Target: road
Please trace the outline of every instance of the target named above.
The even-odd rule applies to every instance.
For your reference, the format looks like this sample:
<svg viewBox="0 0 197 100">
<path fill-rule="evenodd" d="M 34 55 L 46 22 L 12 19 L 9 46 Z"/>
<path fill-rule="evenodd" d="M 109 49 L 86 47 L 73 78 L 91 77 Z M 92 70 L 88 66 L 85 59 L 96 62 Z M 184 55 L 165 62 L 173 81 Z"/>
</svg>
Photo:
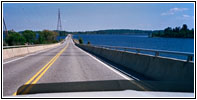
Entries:
<svg viewBox="0 0 197 100">
<path fill-rule="evenodd" d="M 70 35 L 69 35 L 65 42 L 59 46 L 51 49 L 44 52 L 36 53 L 35 55 L 31 55 L 18 60 L 12 61 L 8 63 L 3 64 L 3 95 L 6 96 L 12 95 L 16 92 L 18 88 L 24 84 L 33 84 L 46 83 L 67 82 L 87 81 L 106 80 L 119 80 L 121 79 L 126 80 L 131 79 L 126 76 L 115 70 L 104 63 L 95 58 L 90 54 L 86 52 L 75 46 L 72 40 Z"/>
</svg>

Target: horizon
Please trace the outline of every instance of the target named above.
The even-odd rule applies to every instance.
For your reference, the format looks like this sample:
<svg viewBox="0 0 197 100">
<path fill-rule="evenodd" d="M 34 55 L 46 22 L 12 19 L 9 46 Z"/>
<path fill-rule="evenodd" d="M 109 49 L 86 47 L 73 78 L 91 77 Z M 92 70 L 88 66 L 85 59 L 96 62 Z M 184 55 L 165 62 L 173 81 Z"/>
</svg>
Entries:
<svg viewBox="0 0 197 100">
<path fill-rule="evenodd" d="M 133 30 L 146 31 L 163 31 L 165 29 L 157 30 L 148 30 L 134 29 L 104 29 L 100 30 L 95 30 L 81 31 L 69 31 L 63 30 L 61 31 L 72 32 L 87 32 L 96 31 L 100 31 L 113 30 Z M 48 30 L 51 31 L 58 31 L 56 30 L 42 29 L 44 30 L 32 30 L 30 31 L 35 31 L 33 32 L 38 31 Z M 28 30 L 30 29 L 25 29 L 25 30 L 21 30 L 17 31 L 13 30 L 13 31 L 18 32 L 22 32 L 26 30 Z M 11 29 L 7 31 L 12 31 L 12 29 Z M 170 27 L 173 28 L 175 27 Z M 193 28 L 192 27 L 192 29 L 193 29 Z"/>
<path fill-rule="evenodd" d="M 183 24 L 187 24 L 188 28 L 190 29 L 194 28 L 194 3 L 60 3 L 3 3 L 3 15 L 8 30 L 22 31 L 26 30 L 41 31 L 45 29 L 50 30 L 56 30 L 57 28 L 58 12 L 58 8 L 60 8 L 61 15 L 61 19 L 63 30 L 61 31 L 76 32 L 90 31 L 109 30 L 117 30 L 121 29 L 138 30 L 146 30 L 150 31 L 159 30 L 163 30 L 168 27 L 182 27 Z"/>
</svg>

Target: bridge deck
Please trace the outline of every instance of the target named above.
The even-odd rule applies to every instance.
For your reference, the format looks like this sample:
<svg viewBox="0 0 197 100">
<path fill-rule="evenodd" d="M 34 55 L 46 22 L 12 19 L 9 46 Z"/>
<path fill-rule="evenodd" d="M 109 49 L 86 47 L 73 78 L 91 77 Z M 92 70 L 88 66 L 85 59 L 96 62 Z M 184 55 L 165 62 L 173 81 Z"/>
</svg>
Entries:
<svg viewBox="0 0 197 100">
<path fill-rule="evenodd" d="M 58 58 L 52 61 L 54 61 L 50 67 L 48 64 L 49 68 L 50 69 L 46 69 L 46 72 L 43 71 L 36 77 L 34 79 L 31 83 L 33 82 L 38 83 L 49 83 L 66 82 L 85 81 L 106 80 L 117 80 L 121 79 L 125 80 L 130 78 L 111 68 L 105 64 L 97 60 L 89 54 L 85 52 L 79 48 L 75 46 L 70 37 L 68 37 L 66 42 L 65 42 L 61 45 L 55 48 L 33 55 L 28 56 L 18 60 L 4 64 L 3 69 L 3 94 L 4 96 L 8 95 L 12 95 L 15 91 L 16 92 L 19 87 L 24 84 L 39 72 L 41 68 L 42 68 L 58 53 L 68 44 L 68 46 L 61 54 Z M 43 72 L 43 76 L 41 75 Z"/>
</svg>

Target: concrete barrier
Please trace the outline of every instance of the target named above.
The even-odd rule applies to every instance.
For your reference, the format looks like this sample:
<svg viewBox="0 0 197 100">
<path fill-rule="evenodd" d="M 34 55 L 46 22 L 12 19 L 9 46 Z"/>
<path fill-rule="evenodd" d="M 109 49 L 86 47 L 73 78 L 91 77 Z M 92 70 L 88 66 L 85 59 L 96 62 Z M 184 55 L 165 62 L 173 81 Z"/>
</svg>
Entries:
<svg viewBox="0 0 197 100">
<path fill-rule="evenodd" d="M 42 45 L 38 46 L 26 47 L 17 48 L 3 49 L 3 59 L 6 59 L 18 56 L 24 55 L 38 51 L 46 49 L 55 47 L 59 45 L 60 45 L 60 43 L 56 43 L 56 44 Z"/>
<path fill-rule="evenodd" d="M 133 52 L 128 52 L 124 51 L 107 49 L 107 48 L 96 47 L 89 45 L 87 45 L 75 44 L 79 47 L 89 52 L 102 57 L 117 64 L 121 65 L 131 70 L 157 81 L 173 81 L 190 82 L 190 83 L 194 82 L 194 64 L 193 62 L 189 62 L 176 59 L 167 58 L 163 57 L 157 57 L 149 55 L 132 53 Z"/>
<path fill-rule="evenodd" d="M 25 47 L 21 48 L 17 48 L 13 49 L 13 52 L 14 56 L 24 55 L 28 53 L 28 49 Z"/>
<path fill-rule="evenodd" d="M 5 59 L 9 58 L 14 57 L 13 49 L 6 49 L 4 50 L 3 51 L 3 59 Z"/>
</svg>

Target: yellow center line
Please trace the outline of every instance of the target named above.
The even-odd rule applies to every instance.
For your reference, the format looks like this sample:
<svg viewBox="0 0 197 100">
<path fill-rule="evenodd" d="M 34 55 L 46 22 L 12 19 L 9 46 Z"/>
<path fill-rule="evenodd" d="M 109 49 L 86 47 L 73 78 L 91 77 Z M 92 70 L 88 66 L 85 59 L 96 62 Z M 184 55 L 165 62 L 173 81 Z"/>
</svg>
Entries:
<svg viewBox="0 0 197 100">
<path fill-rule="evenodd" d="M 28 88 L 28 85 L 27 87 L 26 85 L 27 88 L 22 94 L 24 94 L 28 93 L 28 92 L 32 87 L 33 85 L 32 84 L 36 84 L 39 80 L 50 67 L 57 59 L 64 51 L 68 46 L 70 44 L 68 44 L 57 54 L 56 55 L 56 56 L 52 58 L 49 62 L 50 63 L 48 63 L 43 67 L 38 71 L 40 72 L 38 72 L 29 80 L 25 83 L 25 85 L 32 83 Z M 21 89 L 13 94 L 15 96 L 17 93 L 18 92 L 20 93 L 25 87 L 26 86 L 22 87 Z"/>
<path fill-rule="evenodd" d="M 46 68 L 57 56 L 56 54 L 56 56 L 52 58 L 49 62 L 50 63 L 48 63 L 43 67 L 38 71 L 40 72 L 38 72 L 29 80 L 24 84 L 26 85 L 32 82 L 32 80 L 33 80 Z M 26 86 L 23 87 L 18 91 L 13 94 L 14 95 L 16 95 L 17 92 L 21 92 L 25 87 Z"/>
<path fill-rule="evenodd" d="M 32 83 L 22 94 L 27 94 L 33 86 L 33 85 L 37 83 L 44 74 L 50 67 L 56 60 L 57 58 L 43 71 L 38 77 L 38 78 L 35 79 Z"/>
</svg>

